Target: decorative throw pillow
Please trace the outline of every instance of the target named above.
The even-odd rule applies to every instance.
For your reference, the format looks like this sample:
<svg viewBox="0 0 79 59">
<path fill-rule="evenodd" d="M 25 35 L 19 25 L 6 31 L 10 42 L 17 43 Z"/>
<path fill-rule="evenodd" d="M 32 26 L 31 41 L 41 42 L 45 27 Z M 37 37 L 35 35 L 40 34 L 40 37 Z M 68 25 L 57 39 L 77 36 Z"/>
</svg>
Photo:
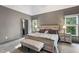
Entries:
<svg viewBox="0 0 79 59">
<path fill-rule="evenodd" d="M 49 34 L 58 34 L 58 30 L 54 30 L 50 29 L 48 31 Z"/>
<path fill-rule="evenodd" d="M 45 29 L 41 29 L 40 28 L 39 33 L 44 33 L 45 31 Z"/>
<path fill-rule="evenodd" d="M 43 32 L 47 34 L 48 32 L 48 30 L 45 30 L 47 31 Z"/>
</svg>

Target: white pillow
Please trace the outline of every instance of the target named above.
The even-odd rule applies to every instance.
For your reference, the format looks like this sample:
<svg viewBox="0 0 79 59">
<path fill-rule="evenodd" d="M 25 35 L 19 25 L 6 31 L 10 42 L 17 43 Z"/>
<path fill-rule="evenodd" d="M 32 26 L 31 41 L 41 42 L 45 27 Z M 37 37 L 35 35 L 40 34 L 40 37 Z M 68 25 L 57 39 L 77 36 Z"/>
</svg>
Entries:
<svg viewBox="0 0 79 59">
<path fill-rule="evenodd" d="M 48 34 L 46 33 L 48 33 L 47 29 L 44 33 Z"/>
</svg>

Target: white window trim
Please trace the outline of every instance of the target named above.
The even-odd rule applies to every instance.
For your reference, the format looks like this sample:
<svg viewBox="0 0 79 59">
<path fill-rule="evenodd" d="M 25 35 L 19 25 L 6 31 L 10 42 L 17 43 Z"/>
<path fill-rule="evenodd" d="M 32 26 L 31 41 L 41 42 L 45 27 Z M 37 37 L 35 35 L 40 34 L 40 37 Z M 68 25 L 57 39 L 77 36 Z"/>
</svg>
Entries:
<svg viewBox="0 0 79 59">
<path fill-rule="evenodd" d="M 76 35 L 71 35 L 74 36 L 78 36 L 78 15 L 69 15 L 65 16 L 65 26 L 76 26 L 77 31 L 76 29 Z M 68 17 L 76 17 L 76 25 L 67 25 L 66 22 L 66 18 Z M 65 33 L 67 33 L 66 30 Z"/>
</svg>

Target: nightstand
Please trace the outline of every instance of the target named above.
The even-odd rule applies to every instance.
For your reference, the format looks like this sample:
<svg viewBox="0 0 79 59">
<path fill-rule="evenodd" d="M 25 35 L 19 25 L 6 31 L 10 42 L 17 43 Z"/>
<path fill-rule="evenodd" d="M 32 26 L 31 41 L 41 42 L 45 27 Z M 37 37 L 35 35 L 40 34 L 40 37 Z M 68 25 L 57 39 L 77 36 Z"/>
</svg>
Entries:
<svg viewBox="0 0 79 59">
<path fill-rule="evenodd" d="M 60 41 L 71 43 L 72 43 L 72 37 L 70 33 L 66 34 L 62 33 L 59 34 L 60 37 Z"/>
</svg>

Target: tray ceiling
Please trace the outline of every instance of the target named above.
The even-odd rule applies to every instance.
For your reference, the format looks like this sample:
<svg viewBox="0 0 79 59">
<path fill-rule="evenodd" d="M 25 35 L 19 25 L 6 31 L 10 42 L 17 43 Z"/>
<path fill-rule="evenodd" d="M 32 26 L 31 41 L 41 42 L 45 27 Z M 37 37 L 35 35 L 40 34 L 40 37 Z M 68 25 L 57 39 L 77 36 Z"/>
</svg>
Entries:
<svg viewBox="0 0 79 59">
<path fill-rule="evenodd" d="M 4 5 L 4 6 L 17 11 L 30 15 L 35 15 L 44 13 L 54 11 L 68 8 L 76 6 L 77 5 Z"/>
</svg>

